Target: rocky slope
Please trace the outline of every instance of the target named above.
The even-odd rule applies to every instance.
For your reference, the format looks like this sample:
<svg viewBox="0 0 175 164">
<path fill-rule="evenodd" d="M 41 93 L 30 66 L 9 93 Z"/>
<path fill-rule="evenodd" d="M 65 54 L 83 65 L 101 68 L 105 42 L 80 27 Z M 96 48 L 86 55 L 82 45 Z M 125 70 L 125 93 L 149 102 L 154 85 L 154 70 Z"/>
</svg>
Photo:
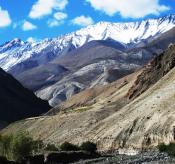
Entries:
<svg viewBox="0 0 175 164">
<path fill-rule="evenodd" d="M 86 88 L 97 85 L 101 85 L 109 83 L 125 75 L 130 73 L 134 70 L 140 67 L 147 59 L 138 55 L 138 59 L 136 62 L 135 58 L 137 58 L 137 54 L 130 57 L 128 54 L 124 53 L 125 47 L 121 44 L 113 40 L 109 39 L 104 41 L 93 41 L 88 43 L 81 47 L 71 51 L 62 57 L 57 57 L 51 61 L 43 65 L 38 65 L 34 62 L 25 61 L 25 62 L 18 64 L 9 71 L 9 73 L 13 74 L 25 87 L 37 93 L 35 94 L 41 98 L 49 101 L 50 105 L 54 106 L 65 100 L 69 98 L 73 95 L 77 93 Z M 21 73 L 20 69 L 24 67 L 25 67 Z M 30 66 L 35 66 L 34 68 L 30 68 Z M 25 68 L 29 68 L 26 71 Z"/>
<path fill-rule="evenodd" d="M 11 122 L 29 117 L 37 116 L 46 112 L 50 109 L 50 107 L 47 102 L 40 99 L 35 96 L 32 92 L 25 88 L 17 81 L 10 75 L 5 72 L 1 69 L 0 70 L 0 116 L 0 120 L 4 122 Z"/>
<path fill-rule="evenodd" d="M 36 91 L 44 87 L 47 87 L 54 84 L 59 81 L 61 77 L 65 76 L 69 71 L 68 69 L 63 66 L 56 63 L 48 63 L 48 64 L 41 66 L 36 67 L 27 71 L 22 72 L 22 73 L 15 76 L 25 87 L 30 89 L 31 90 Z"/>
<path fill-rule="evenodd" d="M 32 90 L 36 91 L 37 96 L 43 99 L 49 100 L 49 103 L 54 106 L 65 100 L 69 98 L 73 95 L 85 89 L 98 85 L 103 85 L 114 81 L 132 72 L 136 69 L 140 67 L 145 62 L 146 58 L 141 58 L 136 61 L 134 57 L 127 54 L 119 50 L 118 51 L 117 43 L 113 41 L 92 41 L 79 48 L 68 53 L 65 57 L 57 58 L 48 64 L 33 69 L 22 73 L 17 75 L 16 78 L 26 87 Z M 59 66 L 65 68 L 62 72 L 60 71 L 56 72 L 56 66 Z M 49 72 L 44 80 L 43 72 Z M 37 84 L 42 84 L 40 86 Z"/>
<path fill-rule="evenodd" d="M 143 70 L 141 74 L 138 77 L 133 86 L 129 91 L 128 94 L 128 98 L 131 99 L 135 98 L 142 94 L 143 92 L 147 90 L 160 79 L 168 73 L 171 69 L 175 67 L 175 61 L 174 50 L 173 52 L 174 46 L 172 45 L 170 45 L 168 50 L 151 60 L 151 62 L 146 65 Z"/>
<path fill-rule="evenodd" d="M 160 53 L 162 53 L 167 46 L 175 41 L 175 28 L 174 28 L 164 34 L 162 34 L 153 39 L 150 39 L 146 44 L 139 43 L 134 47 L 128 49 L 119 43 L 111 39 L 103 41 L 92 41 L 86 44 L 81 47 L 74 50 L 61 57 L 57 57 L 47 64 L 23 72 L 23 73 L 16 75 L 16 78 L 25 86 L 36 92 L 37 96 L 43 99 L 49 100 L 49 102 L 53 107 L 65 100 L 70 98 L 73 95 L 87 88 L 93 87 L 99 85 L 103 85 L 114 81 L 130 73 L 139 68 L 147 62 L 153 57 Z M 57 69 L 56 65 L 66 68 L 62 71 L 56 71 Z M 47 69 L 47 71 L 37 71 L 40 70 L 44 70 Z M 45 79 L 45 74 L 47 75 Z"/>
<path fill-rule="evenodd" d="M 9 133 L 24 129 L 27 129 L 35 138 L 39 138 L 47 142 L 51 142 L 57 144 L 67 141 L 78 144 L 84 141 L 89 140 L 97 143 L 99 150 L 111 150 L 120 148 L 133 149 L 149 148 L 163 142 L 167 143 L 175 141 L 174 127 L 175 125 L 174 109 L 175 81 L 175 69 L 174 65 L 175 51 L 175 46 L 171 46 L 169 49 L 149 63 L 145 68 L 120 80 L 106 86 L 103 89 L 99 87 L 90 89 L 73 96 L 70 100 L 55 108 L 45 116 L 36 118 L 27 119 L 11 125 L 2 131 L 5 133 Z M 132 93 L 134 99 L 128 99 L 128 91 Z M 143 93 L 141 85 L 143 87 Z"/>
</svg>

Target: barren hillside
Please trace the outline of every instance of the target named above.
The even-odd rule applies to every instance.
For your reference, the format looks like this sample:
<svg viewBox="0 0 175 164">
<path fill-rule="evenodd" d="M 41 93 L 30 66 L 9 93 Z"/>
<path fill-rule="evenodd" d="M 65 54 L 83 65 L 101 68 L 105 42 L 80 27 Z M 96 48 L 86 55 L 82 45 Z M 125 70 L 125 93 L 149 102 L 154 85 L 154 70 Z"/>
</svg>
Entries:
<svg viewBox="0 0 175 164">
<path fill-rule="evenodd" d="M 48 115 L 42 117 L 27 119 L 10 125 L 10 126 L 3 130 L 3 133 L 8 133 L 27 129 L 35 138 L 39 138 L 47 142 L 51 142 L 57 144 L 59 144 L 66 141 L 78 144 L 86 140 L 90 140 L 97 143 L 99 150 L 109 150 L 121 148 L 140 148 L 156 146 L 159 143 L 163 142 L 168 143 L 174 141 L 175 137 L 174 129 L 175 125 L 175 110 L 174 112 L 175 104 L 175 70 L 174 66 L 175 46 L 171 46 L 166 52 L 162 54 L 148 65 L 144 68 L 151 68 L 151 70 L 144 69 L 134 74 L 101 88 L 101 87 L 89 89 L 76 95 L 66 102 L 52 110 Z M 130 91 L 132 90 L 133 99 L 128 99 L 128 91 Z M 150 78 L 151 78 L 149 85 L 145 85 Z"/>
</svg>

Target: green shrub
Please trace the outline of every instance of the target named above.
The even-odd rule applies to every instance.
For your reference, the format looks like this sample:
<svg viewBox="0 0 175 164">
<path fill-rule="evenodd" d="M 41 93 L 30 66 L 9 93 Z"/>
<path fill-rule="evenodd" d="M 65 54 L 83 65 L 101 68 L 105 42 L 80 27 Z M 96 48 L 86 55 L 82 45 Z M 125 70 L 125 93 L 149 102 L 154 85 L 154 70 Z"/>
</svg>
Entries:
<svg viewBox="0 0 175 164">
<path fill-rule="evenodd" d="M 175 156 L 175 143 L 169 143 L 171 144 L 167 145 L 167 150 L 166 151 L 169 155 L 174 156 Z"/>
<path fill-rule="evenodd" d="M 160 152 L 165 152 L 172 156 L 175 156 L 175 143 L 171 143 L 168 145 L 162 144 L 158 145 L 158 148 Z"/>
<path fill-rule="evenodd" d="M 32 144 L 33 151 L 32 149 L 33 153 L 34 154 L 38 154 L 42 152 L 43 152 L 44 148 L 44 144 L 43 141 L 39 140 L 34 140 Z"/>
<path fill-rule="evenodd" d="M 35 147 L 33 140 L 27 133 L 20 133 L 18 134 L 13 136 L 13 138 L 11 144 L 11 151 L 13 155 L 13 159 L 18 160 L 20 160 L 26 156 L 32 155 L 33 150 Z"/>
<path fill-rule="evenodd" d="M 46 151 L 58 151 L 59 149 L 53 144 L 47 144 L 47 146 L 45 148 Z"/>
<path fill-rule="evenodd" d="M 64 151 L 77 151 L 81 149 L 77 146 L 68 142 L 64 142 L 60 147 L 61 150 Z"/>
<path fill-rule="evenodd" d="M 89 141 L 85 142 L 83 142 L 80 147 L 81 149 L 82 150 L 87 151 L 92 153 L 96 152 L 97 148 L 96 144 Z"/>
<path fill-rule="evenodd" d="M 163 144 L 162 142 L 159 146 L 158 144 L 158 148 L 160 152 L 166 152 L 167 150 L 167 145 Z"/>
<path fill-rule="evenodd" d="M 0 152 L 1 156 L 3 156 L 11 158 L 11 144 L 13 136 L 12 135 L 9 135 L 5 136 L 1 136 L 0 143 Z"/>
<path fill-rule="evenodd" d="M 2 136 L 0 138 L 0 155 L 6 157 L 7 159 L 14 160 L 22 160 L 25 156 L 29 156 L 35 154 L 37 152 L 41 151 L 43 145 L 42 141 L 35 141 L 30 137 L 28 133 L 22 132 L 21 133 L 15 134 L 11 135 L 13 134 Z"/>
</svg>

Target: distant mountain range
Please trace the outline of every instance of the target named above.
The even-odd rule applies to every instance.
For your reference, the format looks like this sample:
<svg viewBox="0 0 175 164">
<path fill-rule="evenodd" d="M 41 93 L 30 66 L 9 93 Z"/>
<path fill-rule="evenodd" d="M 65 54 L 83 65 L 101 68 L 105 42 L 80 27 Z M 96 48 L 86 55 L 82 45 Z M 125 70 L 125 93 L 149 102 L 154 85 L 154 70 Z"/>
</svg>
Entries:
<svg viewBox="0 0 175 164">
<path fill-rule="evenodd" d="M 157 19 L 153 19 L 145 20 L 140 22 L 122 23 L 115 23 L 101 22 L 96 24 L 72 33 L 55 38 L 51 39 L 46 39 L 40 42 L 36 43 L 32 43 L 24 42 L 19 39 L 15 39 L 4 44 L 0 46 L 0 67 L 6 70 L 10 70 L 13 66 L 26 60 L 31 59 L 34 61 L 34 66 L 46 63 L 51 60 L 56 56 L 61 56 L 65 54 L 71 50 L 79 47 L 90 41 L 95 40 L 102 40 L 111 39 L 121 43 L 123 46 L 127 46 L 135 44 L 152 37 L 155 37 L 169 30 L 175 26 L 175 15 L 170 15 Z"/>
<path fill-rule="evenodd" d="M 87 88 L 110 83 L 128 74 L 141 67 L 157 54 L 163 52 L 168 45 L 175 40 L 174 34 L 175 20 L 175 15 L 174 14 L 156 19 L 150 19 L 139 22 L 121 23 L 117 23 L 101 22 L 87 27 L 75 32 L 56 38 L 43 40 L 43 41 L 34 43 L 24 42 L 19 39 L 15 39 L 0 46 L 0 67 L 1 67 L 10 73 L 22 83 L 26 87 L 34 91 L 37 95 L 43 99 L 49 100 L 49 103 L 54 106 L 69 98 L 73 95 Z"/>
</svg>

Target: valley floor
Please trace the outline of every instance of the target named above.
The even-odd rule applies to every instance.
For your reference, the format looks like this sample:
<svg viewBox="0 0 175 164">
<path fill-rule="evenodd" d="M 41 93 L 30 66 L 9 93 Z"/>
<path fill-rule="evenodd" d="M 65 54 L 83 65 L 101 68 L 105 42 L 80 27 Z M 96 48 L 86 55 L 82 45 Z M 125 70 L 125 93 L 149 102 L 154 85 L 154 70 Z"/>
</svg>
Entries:
<svg viewBox="0 0 175 164">
<path fill-rule="evenodd" d="M 95 154 L 89 155 L 84 152 L 84 154 L 88 155 L 88 158 L 84 156 L 83 157 L 81 152 L 61 152 L 50 154 L 51 156 L 44 162 L 42 157 L 45 157 L 42 155 L 31 157 L 29 157 L 30 160 L 25 160 L 21 163 L 12 162 L 4 160 L 3 161 L 3 157 L 0 158 L 0 164 L 10 163 L 17 164 L 62 164 L 66 163 L 77 164 L 174 164 L 175 162 L 175 158 L 169 156 L 165 153 L 161 153 L 157 151 L 147 151 L 132 156 L 130 155 L 122 155 L 114 153 L 102 154 L 100 156 Z M 70 156 L 75 155 L 74 159 Z M 68 162 L 69 160 L 73 162 Z M 59 161 L 61 160 L 62 162 Z M 61 159 L 60 157 L 61 155 Z"/>
<path fill-rule="evenodd" d="M 76 164 L 174 164 L 175 162 L 175 158 L 173 158 L 164 153 L 160 153 L 156 151 L 148 151 L 150 152 L 146 152 L 138 154 L 133 156 L 123 155 L 109 154 L 105 156 L 101 157 L 97 159 L 95 159 L 83 161 L 76 162 Z"/>
</svg>

